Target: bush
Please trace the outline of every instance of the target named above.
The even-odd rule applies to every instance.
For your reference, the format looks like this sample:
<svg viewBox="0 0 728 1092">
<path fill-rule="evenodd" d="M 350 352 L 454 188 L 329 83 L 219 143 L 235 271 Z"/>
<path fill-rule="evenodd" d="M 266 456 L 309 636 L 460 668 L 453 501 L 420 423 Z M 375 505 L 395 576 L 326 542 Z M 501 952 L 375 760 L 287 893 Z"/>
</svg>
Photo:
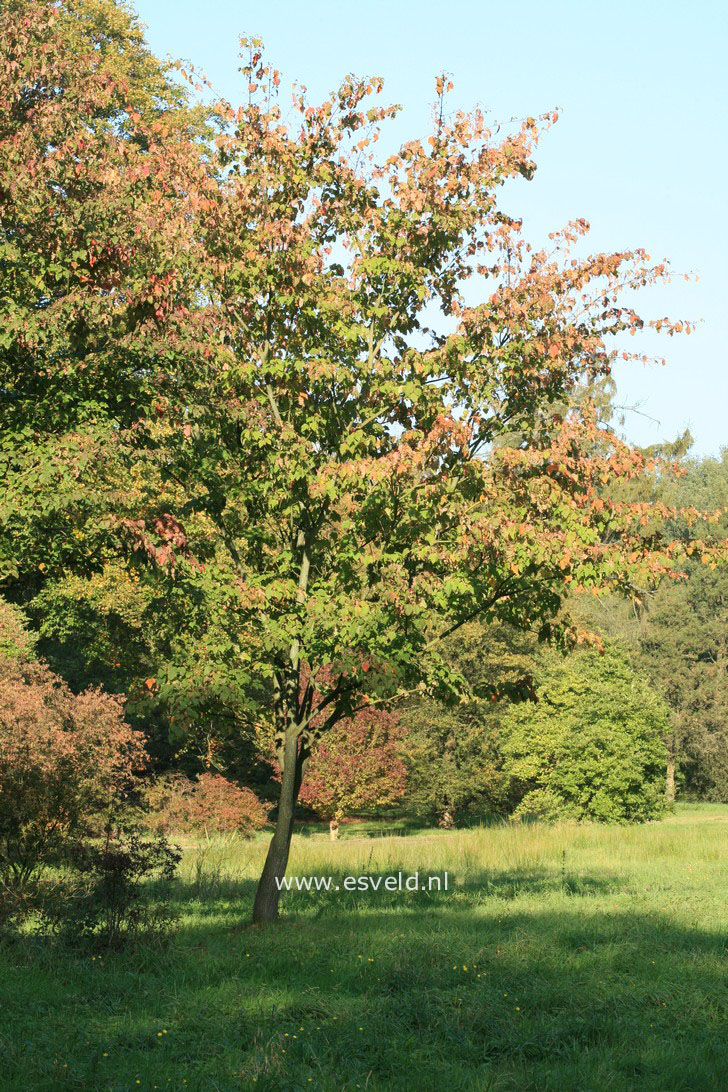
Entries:
<svg viewBox="0 0 728 1092">
<path fill-rule="evenodd" d="M 268 806 L 262 803 L 249 788 L 237 786 L 218 774 L 204 773 L 195 782 L 180 774 L 172 775 L 159 780 L 148 792 L 147 801 L 150 811 L 147 824 L 154 830 L 196 833 L 201 831 L 237 832 L 250 836 L 265 825 L 268 815 Z"/>
<path fill-rule="evenodd" d="M 138 827 L 109 822 L 99 842 L 80 841 L 72 847 L 69 858 L 72 874 L 70 884 L 58 891 L 46 910 L 45 927 L 69 941 L 90 940 L 106 948 L 117 948 L 134 939 L 165 941 L 178 916 L 164 902 L 150 898 L 145 882 L 151 879 L 169 881 L 173 878 L 182 855 L 179 847 L 171 846 L 161 834 L 152 839 L 144 838 Z"/>
<path fill-rule="evenodd" d="M 0 608 L 0 885 L 21 892 L 48 864 L 61 859 L 70 843 L 91 828 L 102 812 L 119 802 L 132 783 L 134 771 L 144 765 L 146 757 L 142 736 L 126 724 L 119 699 L 93 689 L 76 696 L 43 663 L 32 660 L 29 643 L 24 645 L 17 628 L 17 614 L 2 604 Z"/>
<path fill-rule="evenodd" d="M 26 628 L 27 623 L 21 611 L 16 607 L 0 599 L 0 659 L 15 661 L 20 660 L 27 660 L 32 658 L 35 644 L 35 637 Z"/>
<path fill-rule="evenodd" d="M 669 710 L 644 680 L 635 673 L 617 648 L 602 654 L 592 651 L 576 654 L 566 661 L 547 660 L 537 691 L 538 703 L 524 703 L 510 708 L 504 719 L 504 769 L 518 804 L 515 815 L 523 818 L 593 820 L 607 822 L 643 821 L 659 817 L 665 807 L 666 746 L 664 741 L 669 729 Z"/>
</svg>

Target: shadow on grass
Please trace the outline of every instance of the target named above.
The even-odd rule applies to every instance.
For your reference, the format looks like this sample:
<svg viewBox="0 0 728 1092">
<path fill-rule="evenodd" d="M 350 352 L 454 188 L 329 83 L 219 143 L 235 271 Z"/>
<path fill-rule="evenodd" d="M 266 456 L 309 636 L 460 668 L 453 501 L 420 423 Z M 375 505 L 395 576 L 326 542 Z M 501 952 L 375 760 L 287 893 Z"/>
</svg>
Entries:
<svg viewBox="0 0 728 1092">
<path fill-rule="evenodd" d="M 184 924 L 168 950 L 124 952 L 95 961 L 20 943 L 4 951 L 3 1003 L 4 1088 L 219 1089 L 446 1089 L 713 1090 L 728 1088 L 726 938 L 721 932 L 687 927 L 666 914 L 623 905 L 625 891 L 612 876 L 591 875 L 570 888 L 568 876 L 536 871 L 484 873 L 482 882 L 439 893 L 292 893 L 284 897 L 285 919 L 265 930 L 247 928 L 255 882 L 222 881 L 216 892 L 178 883 L 175 894 Z"/>
<path fill-rule="evenodd" d="M 319 917 L 330 913 L 366 911 L 373 907 L 411 910 L 423 907 L 429 910 L 462 906 L 472 907 L 496 899 L 511 901 L 524 896 L 552 894 L 583 897 L 629 892 L 631 888 L 618 875 L 558 871 L 534 867 L 506 870 L 486 869 L 462 879 L 454 872 L 405 871 L 394 873 L 363 872 L 354 877 L 344 870 L 317 877 L 291 875 L 285 880 L 288 885 L 281 895 L 281 909 L 284 914 L 314 914 Z M 171 889 L 173 901 L 182 911 L 192 903 L 201 916 L 252 904 L 258 880 L 233 878 L 213 871 L 188 880 L 176 879 Z M 389 876 L 399 885 L 392 891 L 384 886 Z M 418 890 L 407 889 L 407 880 L 417 880 Z M 355 886 L 366 883 L 366 889 Z"/>
</svg>

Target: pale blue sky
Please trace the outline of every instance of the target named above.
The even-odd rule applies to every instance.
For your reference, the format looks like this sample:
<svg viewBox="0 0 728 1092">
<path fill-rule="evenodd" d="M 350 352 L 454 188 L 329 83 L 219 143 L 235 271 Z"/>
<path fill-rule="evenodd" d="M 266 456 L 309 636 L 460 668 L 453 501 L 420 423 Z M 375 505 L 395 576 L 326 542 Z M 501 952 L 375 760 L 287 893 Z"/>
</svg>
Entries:
<svg viewBox="0 0 728 1092">
<path fill-rule="evenodd" d="M 668 257 L 677 271 L 698 273 L 698 283 L 680 281 L 645 294 L 640 308 L 651 314 L 704 320 L 692 336 L 645 342 L 644 349 L 668 357 L 667 369 L 623 364 L 616 373 L 621 401 L 635 405 L 659 423 L 631 414 L 625 426 L 630 439 L 643 445 L 670 438 L 689 425 L 696 439 L 695 453 L 714 454 L 728 442 L 728 373 L 725 331 L 726 311 L 728 119 L 728 0 L 614 0 L 609 5 L 580 0 L 512 0 L 511 4 L 487 0 L 334 2 L 330 0 L 240 0 L 136 0 L 135 7 L 148 29 L 149 42 L 157 54 L 190 58 L 205 71 L 218 92 L 234 102 L 242 101 L 237 42 L 242 33 L 263 36 L 270 61 L 283 72 L 285 93 L 293 79 L 307 84 L 311 98 L 320 98 L 348 73 L 384 76 L 386 98 L 405 106 L 397 124 L 399 137 L 426 135 L 435 74 L 445 69 L 454 75 L 456 106 L 484 105 L 499 119 L 536 114 L 558 105 L 561 119 L 539 145 L 537 175 L 513 194 L 511 210 L 524 217 L 525 234 L 536 243 L 570 219 L 583 216 L 592 224 L 591 249 L 644 246 L 656 261 Z"/>
</svg>

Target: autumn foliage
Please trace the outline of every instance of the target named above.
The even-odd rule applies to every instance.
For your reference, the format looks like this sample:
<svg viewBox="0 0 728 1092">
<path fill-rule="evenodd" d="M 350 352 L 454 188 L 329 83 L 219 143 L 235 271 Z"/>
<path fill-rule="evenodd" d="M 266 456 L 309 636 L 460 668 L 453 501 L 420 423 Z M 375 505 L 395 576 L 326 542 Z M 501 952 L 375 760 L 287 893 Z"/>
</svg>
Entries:
<svg viewBox="0 0 728 1092">
<path fill-rule="evenodd" d="M 96 426 L 110 414 L 134 419 L 134 407 L 150 386 L 139 367 L 140 355 L 146 356 L 148 368 L 164 349 L 159 324 L 184 306 L 180 295 L 189 259 L 190 220 L 182 215 L 191 192 L 199 196 L 200 158 L 193 141 L 195 111 L 180 110 L 182 97 L 164 67 L 149 54 L 135 20 L 119 5 L 69 0 L 62 4 L 8 0 L 0 13 L 0 211 L 4 228 L 0 280 L 3 296 L 2 381 L 17 396 L 34 394 L 34 420 L 45 429 Z M 13 398 L 7 408 L 12 421 L 21 407 Z"/>
<path fill-rule="evenodd" d="M 406 784 L 406 768 L 402 759 L 405 733 L 395 715 L 375 708 L 362 710 L 354 718 L 341 721 L 325 735 L 315 748 L 306 768 L 299 796 L 299 800 L 331 823 L 332 834 L 343 818 L 361 811 L 374 811 L 394 804 L 402 797 Z"/>
<path fill-rule="evenodd" d="M 189 833 L 212 832 L 224 833 L 235 832 L 249 836 L 264 826 L 268 815 L 268 809 L 249 788 L 237 786 L 219 774 L 203 773 L 195 782 L 181 774 L 171 775 L 158 781 L 147 794 L 147 803 L 151 809 L 146 822 L 151 828 L 162 832 Z"/>
<path fill-rule="evenodd" d="M 120 700 L 95 689 L 76 695 L 41 662 L 3 652 L 10 639 L 17 649 L 17 617 L 4 603 L 0 609 L 0 881 L 20 887 L 61 854 L 71 838 L 87 831 L 95 818 L 117 805 L 146 759 L 143 737 L 125 722 Z"/>
</svg>

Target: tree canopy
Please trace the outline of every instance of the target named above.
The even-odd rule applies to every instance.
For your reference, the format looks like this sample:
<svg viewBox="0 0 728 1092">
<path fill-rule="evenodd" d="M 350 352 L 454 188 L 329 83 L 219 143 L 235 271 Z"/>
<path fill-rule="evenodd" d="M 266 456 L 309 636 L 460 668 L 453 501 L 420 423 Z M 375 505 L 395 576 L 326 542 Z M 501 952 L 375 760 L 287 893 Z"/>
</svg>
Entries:
<svg viewBox="0 0 728 1092">
<path fill-rule="evenodd" d="M 537 704 L 525 703 L 511 707 L 505 716 L 504 733 L 505 774 L 515 789 L 518 802 L 516 816 L 553 819 L 588 819 L 605 822 L 623 822 L 656 818 L 665 810 L 665 741 L 670 720 L 667 706 L 631 668 L 625 653 L 611 647 L 602 654 L 592 651 L 581 652 L 567 661 L 548 660 L 541 668 Z"/>
</svg>

